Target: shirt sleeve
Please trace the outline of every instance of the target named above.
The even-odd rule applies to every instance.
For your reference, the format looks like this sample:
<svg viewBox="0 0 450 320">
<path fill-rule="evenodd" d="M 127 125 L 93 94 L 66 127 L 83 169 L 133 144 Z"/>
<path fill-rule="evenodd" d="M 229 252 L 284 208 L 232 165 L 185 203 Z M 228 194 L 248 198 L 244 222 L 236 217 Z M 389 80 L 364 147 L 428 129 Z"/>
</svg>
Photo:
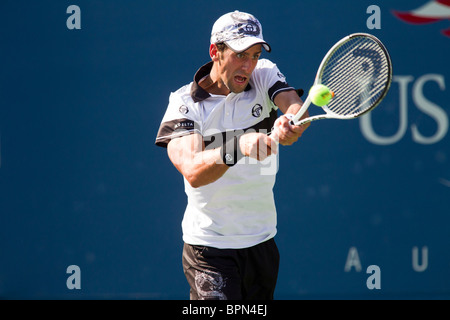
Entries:
<svg viewBox="0 0 450 320">
<path fill-rule="evenodd" d="M 169 104 L 161 123 L 156 137 L 155 144 L 158 146 L 166 148 L 170 140 L 192 134 L 196 132 L 201 133 L 200 128 L 196 113 L 189 101 L 185 101 L 179 91 L 174 93 L 171 93 L 169 100 Z"/>
<path fill-rule="evenodd" d="M 267 88 L 267 93 L 270 99 L 273 103 L 276 96 L 281 92 L 285 91 L 296 90 L 287 83 L 286 77 L 282 74 L 277 65 L 266 59 L 261 59 L 258 68 L 260 72 L 260 80 L 265 88 Z"/>
</svg>

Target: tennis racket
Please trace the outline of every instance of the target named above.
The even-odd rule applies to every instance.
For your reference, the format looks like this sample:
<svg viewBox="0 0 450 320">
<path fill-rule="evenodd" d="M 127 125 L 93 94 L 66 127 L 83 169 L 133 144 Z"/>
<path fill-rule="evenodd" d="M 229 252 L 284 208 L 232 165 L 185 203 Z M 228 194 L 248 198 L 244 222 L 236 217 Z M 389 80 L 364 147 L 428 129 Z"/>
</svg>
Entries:
<svg viewBox="0 0 450 320">
<path fill-rule="evenodd" d="M 295 125 L 300 125 L 310 122 L 323 119 L 353 119 L 373 110 L 385 97 L 390 87 L 392 79 L 392 64 L 388 51 L 381 41 L 373 35 L 362 33 L 355 33 L 345 37 L 339 41 L 331 48 L 323 59 L 318 69 L 315 80 L 313 85 L 322 84 L 328 87 L 335 94 L 328 104 L 322 107 L 325 113 L 300 120 L 311 104 L 311 98 L 309 94 L 302 107 L 292 118 L 290 124 Z"/>
</svg>

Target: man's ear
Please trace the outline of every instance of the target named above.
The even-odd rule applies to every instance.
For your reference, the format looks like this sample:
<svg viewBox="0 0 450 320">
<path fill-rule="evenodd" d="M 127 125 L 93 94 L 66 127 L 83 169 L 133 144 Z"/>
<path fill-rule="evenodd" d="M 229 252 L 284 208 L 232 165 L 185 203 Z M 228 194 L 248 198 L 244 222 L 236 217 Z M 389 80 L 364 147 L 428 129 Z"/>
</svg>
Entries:
<svg viewBox="0 0 450 320">
<path fill-rule="evenodd" d="M 219 59 L 219 55 L 220 53 L 218 49 L 216 44 L 211 44 L 209 50 L 210 56 L 213 61 L 218 61 Z"/>
</svg>

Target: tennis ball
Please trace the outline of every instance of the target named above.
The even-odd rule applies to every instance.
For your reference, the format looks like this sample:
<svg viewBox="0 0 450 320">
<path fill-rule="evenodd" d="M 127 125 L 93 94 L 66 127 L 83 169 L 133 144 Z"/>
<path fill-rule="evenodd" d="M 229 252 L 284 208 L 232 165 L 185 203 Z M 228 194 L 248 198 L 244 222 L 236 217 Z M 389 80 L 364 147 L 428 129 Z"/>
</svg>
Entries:
<svg viewBox="0 0 450 320">
<path fill-rule="evenodd" d="M 314 104 L 321 107 L 328 104 L 330 100 L 334 97 L 334 94 L 327 86 L 320 84 L 311 87 L 309 94 L 313 103 Z"/>
</svg>

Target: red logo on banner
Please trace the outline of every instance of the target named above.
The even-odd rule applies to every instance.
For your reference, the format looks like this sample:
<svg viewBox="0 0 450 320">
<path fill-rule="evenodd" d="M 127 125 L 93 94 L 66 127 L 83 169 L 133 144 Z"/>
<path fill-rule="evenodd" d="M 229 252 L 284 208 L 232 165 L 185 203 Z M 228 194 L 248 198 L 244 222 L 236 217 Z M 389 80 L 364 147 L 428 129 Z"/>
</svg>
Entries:
<svg viewBox="0 0 450 320">
<path fill-rule="evenodd" d="M 411 11 L 406 12 L 402 12 L 394 10 L 392 11 L 394 15 L 403 21 L 412 24 L 420 25 L 421 24 L 427 24 L 449 19 L 450 19 L 450 0 L 436 0 L 434 1 L 430 1 L 418 8 Z M 450 37 L 450 28 L 441 31 L 445 36 Z"/>
</svg>

